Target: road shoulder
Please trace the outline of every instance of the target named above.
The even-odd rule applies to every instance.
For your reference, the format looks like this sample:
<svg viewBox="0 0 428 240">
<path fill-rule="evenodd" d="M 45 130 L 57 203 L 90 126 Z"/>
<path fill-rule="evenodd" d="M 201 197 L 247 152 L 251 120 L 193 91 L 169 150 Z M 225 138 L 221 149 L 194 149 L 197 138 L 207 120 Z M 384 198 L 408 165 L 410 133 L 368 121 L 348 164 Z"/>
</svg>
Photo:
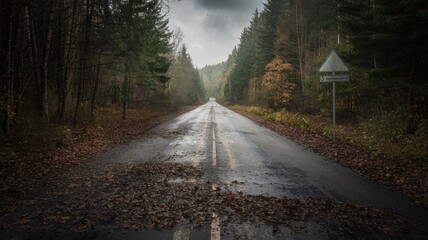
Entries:
<svg viewBox="0 0 428 240">
<path fill-rule="evenodd" d="M 251 113 L 228 107 L 232 110 L 246 117 L 259 125 L 285 136 L 297 143 L 314 152 L 351 169 L 373 181 L 380 183 L 397 192 L 401 192 L 412 198 L 419 205 L 425 208 L 428 208 L 428 175 L 416 164 L 409 160 L 402 160 L 398 161 L 374 154 L 358 145 L 345 141 L 334 141 L 327 137 L 320 134 L 309 133 L 303 132 L 288 126 L 274 122 L 260 116 L 255 115 Z"/>
</svg>

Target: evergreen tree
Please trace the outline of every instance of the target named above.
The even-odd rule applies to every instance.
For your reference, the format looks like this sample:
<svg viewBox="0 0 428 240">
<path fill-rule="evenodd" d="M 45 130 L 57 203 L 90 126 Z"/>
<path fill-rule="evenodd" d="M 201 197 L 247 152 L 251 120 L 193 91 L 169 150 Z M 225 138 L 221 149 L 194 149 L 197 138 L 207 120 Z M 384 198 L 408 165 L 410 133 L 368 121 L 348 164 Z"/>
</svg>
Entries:
<svg viewBox="0 0 428 240">
<path fill-rule="evenodd" d="M 174 105 L 192 104 L 202 100 L 205 96 L 204 86 L 202 80 L 199 75 L 198 71 L 193 65 L 190 57 L 187 52 L 187 48 L 184 44 L 173 62 L 172 70 L 170 73 L 170 78 L 169 85 L 171 101 Z"/>
<path fill-rule="evenodd" d="M 220 83 L 219 92 L 220 92 L 219 96 L 221 100 L 229 101 L 230 102 L 232 98 L 232 87 L 230 79 L 230 76 L 232 72 L 235 67 L 235 62 L 237 54 L 237 48 L 235 47 L 232 52 L 233 53 L 229 54 L 228 58 L 225 64 L 225 68 L 220 77 Z"/>
<path fill-rule="evenodd" d="M 228 87 L 222 90 L 230 92 L 223 94 L 228 97 L 228 101 L 233 102 L 244 102 L 248 100 L 250 95 L 248 92 L 250 89 L 259 88 L 257 79 L 260 78 L 263 73 L 264 66 L 262 60 L 262 55 L 258 44 L 260 35 L 261 20 L 257 10 L 256 10 L 248 28 L 245 28 L 241 34 L 240 43 L 237 49 L 234 49 L 235 53 L 231 53 L 234 55 L 234 62 L 235 64 L 228 77 Z M 254 97 L 251 101 L 255 101 Z M 229 91 L 231 89 L 235 91 Z"/>
<path fill-rule="evenodd" d="M 275 56 L 275 40 L 277 37 L 277 33 L 278 25 L 282 16 L 283 6 L 286 0 L 268 0 L 264 5 L 264 9 L 260 15 L 260 22 L 261 26 L 259 29 L 260 33 L 259 41 L 257 42 L 260 53 L 261 65 L 265 66 L 272 61 Z"/>
<path fill-rule="evenodd" d="M 354 63 L 369 70 L 370 83 L 369 87 L 372 94 L 380 97 L 382 109 L 388 111 L 402 107 L 407 108 L 408 124 L 408 132 L 416 131 L 417 120 L 427 114 L 423 106 L 426 106 L 427 89 L 425 82 L 428 75 L 427 65 L 427 58 L 428 54 L 426 40 L 428 36 L 428 16 L 427 11 L 428 3 L 422 0 L 410 1 L 402 1 L 398 0 L 390 1 L 379 0 L 371 1 L 351 0 L 353 1 L 338 1 L 339 20 L 342 26 L 349 34 L 352 47 L 351 55 Z M 417 113 L 424 114 L 417 117 Z"/>
<path fill-rule="evenodd" d="M 219 89 L 221 80 L 221 76 L 226 66 L 226 62 L 223 62 L 218 64 L 212 65 L 208 65 L 200 69 L 199 68 L 199 73 L 203 81 L 203 83 L 205 87 L 206 93 L 208 97 L 213 97 L 218 98 L 219 96 Z"/>
</svg>

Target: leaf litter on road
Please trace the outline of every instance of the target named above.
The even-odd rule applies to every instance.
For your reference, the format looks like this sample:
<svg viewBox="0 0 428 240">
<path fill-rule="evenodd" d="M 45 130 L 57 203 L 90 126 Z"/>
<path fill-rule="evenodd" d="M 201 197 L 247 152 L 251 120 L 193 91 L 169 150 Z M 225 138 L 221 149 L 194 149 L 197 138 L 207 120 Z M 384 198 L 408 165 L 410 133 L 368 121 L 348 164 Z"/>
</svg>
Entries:
<svg viewBox="0 0 428 240">
<path fill-rule="evenodd" d="M 409 159 L 391 159 L 373 152 L 349 141 L 334 141 L 324 135 L 320 134 L 304 132 L 294 128 L 268 120 L 262 117 L 240 110 L 235 109 L 233 110 L 250 119 L 258 124 L 288 137 L 297 143 L 310 149 L 316 153 L 326 157 L 354 170 L 360 174 L 385 185 L 396 191 L 402 192 L 414 199 L 420 205 L 424 207 L 428 207 L 428 174 L 416 163 Z"/>
<path fill-rule="evenodd" d="M 171 228 L 177 225 L 198 224 L 211 224 L 213 213 L 220 217 L 220 223 L 223 227 L 230 223 L 239 223 L 250 222 L 267 224 L 272 226 L 283 225 L 291 226 L 295 223 L 319 223 L 327 230 L 340 235 L 345 233 L 360 236 L 384 236 L 388 238 L 400 238 L 406 231 L 408 226 L 403 220 L 384 211 L 350 204 L 343 204 L 324 199 L 294 199 L 285 197 L 259 196 L 248 195 L 225 190 L 220 184 L 213 188 L 214 183 L 203 180 L 203 171 L 188 164 L 176 163 L 165 160 L 154 160 L 141 164 L 130 165 L 118 164 L 105 164 L 101 167 L 83 166 L 69 173 L 67 179 L 47 187 L 44 194 L 33 196 L 29 199 L 2 199 L 4 207 L 0 211 L 2 215 L 0 231 L 8 231 L 19 235 L 25 233 L 31 236 L 39 236 L 59 229 L 63 231 L 80 232 L 99 226 L 108 226 L 112 229 L 125 229 L 136 231 Z M 174 179 L 193 180 L 173 182 Z"/>
</svg>

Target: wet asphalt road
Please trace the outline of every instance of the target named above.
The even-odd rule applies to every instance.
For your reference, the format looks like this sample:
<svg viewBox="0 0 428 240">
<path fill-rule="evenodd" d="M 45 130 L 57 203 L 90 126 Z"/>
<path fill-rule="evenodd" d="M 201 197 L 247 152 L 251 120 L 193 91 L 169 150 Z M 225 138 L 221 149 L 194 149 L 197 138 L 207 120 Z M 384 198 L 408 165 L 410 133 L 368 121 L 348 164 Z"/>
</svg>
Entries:
<svg viewBox="0 0 428 240">
<path fill-rule="evenodd" d="M 180 116 L 155 128 L 148 133 L 151 137 L 143 137 L 127 144 L 116 147 L 94 159 L 93 162 L 130 163 L 139 163 L 171 155 L 173 161 L 190 163 L 203 170 L 205 179 L 231 191 L 240 191 L 247 194 L 258 195 L 286 196 L 292 198 L 304 198 L 308 197 L 323 198 L 328 198 L 338 202 L 350 203 L 382 209 L 386 209 L 405 218 L 415 228 L 426 232 L 428 220 L 428 214 L 426 210 L 419 207 L 404 195 L 390 191 L 385 187 L 370 181 L 347 168 L 341 166 L 300 146 L 283 136 L 257 125 L 246 118 L 220 105 L 214 101 L 210 101 L 194 110 Z M 147 232 L 134 237 L 182 239 L 213 239 L 212 230 L 213 226 L 202 226 L 196 229 L 175 229 L 162 232 Z M 251 232 L 250 239 L 272 239 L 271 230 L 268 226 L 242 226 L 236 227 L 236 231 Z M 424 235 L 419 233 L 411 238 L 420 239 L 427 239 Z M 316 232 L 311 236 L 309 232 L 303 239 L 319 237 Z M 133 239 L 133 233 L 128 233 L 127 238 Z M 301 239 L 295 235 L 292 239 Z M 177 234 L 185 236 L 177 238 Z"/>
</svg>

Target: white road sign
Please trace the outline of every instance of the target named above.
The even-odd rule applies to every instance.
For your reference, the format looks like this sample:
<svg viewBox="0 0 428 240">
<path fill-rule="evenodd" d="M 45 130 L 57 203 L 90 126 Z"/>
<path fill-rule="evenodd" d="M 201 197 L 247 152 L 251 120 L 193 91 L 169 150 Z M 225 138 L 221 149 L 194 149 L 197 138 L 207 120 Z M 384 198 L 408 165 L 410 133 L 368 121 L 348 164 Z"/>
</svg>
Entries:
<svg viewBox="0 0 428 240">
<path fill-rule="evenodd" d="M 320 79 L 321 82 L 344 82 L 349 81 L 349 76 L 347 75 L 339 75 L 335 76 L 321 76 Z"/>
<path fill-rule="evenodd" d="M 319 71 L 322 72 L 348 72 L 349 70 L 348 68 L 336 53 L 334 50 L 333 50 L 325 62 L 324 62 Z"/>
</svg>

